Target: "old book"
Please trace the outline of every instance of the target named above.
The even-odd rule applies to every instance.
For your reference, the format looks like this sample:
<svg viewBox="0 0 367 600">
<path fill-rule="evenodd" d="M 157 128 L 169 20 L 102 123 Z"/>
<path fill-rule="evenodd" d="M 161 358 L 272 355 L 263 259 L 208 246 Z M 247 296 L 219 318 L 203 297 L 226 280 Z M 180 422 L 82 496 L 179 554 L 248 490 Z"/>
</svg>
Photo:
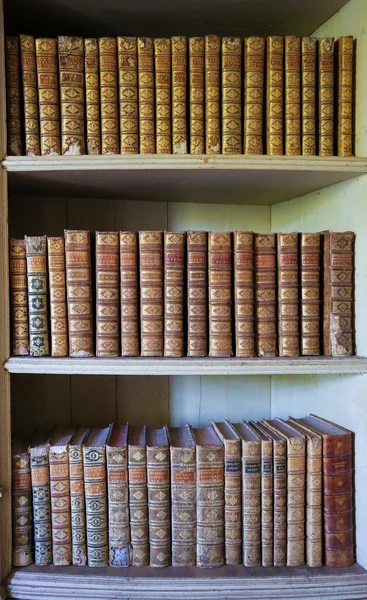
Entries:
<svg viewBox="0 0 367 600">
<path fill-rule="evenodd" d="M 121 340 L 121 356 L 139 356 L 139 318 L 138 263 L 138 236 L 136 232 L 119 232 L 120 246 L 120 318 Z"/>
<path fill-rule="evenodd" d="M 101 141 L 100 118 L 100 98 L 99 75 L 99 58 L 98 39 L 89 38 L 84 40 L 85 79 L 85 93 L 86 133 L 86 150 L 88 155 L 101 154 Z"/>
<path fill-rule="evenodd" d="M 27 272 L 29 321 L 30 356 L 46 356 L 50 354 L 49 345 L 48 302 L 47 268 L 46 257 L 46 236 L 33 237 L 25 236 L 26 246 Z"/>
<path fill-rule="evenodd" d="M 101 154 L 119 154 L 119 126 L 118 103 L 118 87 L 117 64 L 117 51 L 116 38 L 110 37 L 103 37 L 98 39 L 99 45 L 100 88 L 101 133 Z"/>
<path fill-rule="evenodd" d="M 242 563 L 242 510 L 241 487 L 242 470 L 241 459 L 241 442 L 238 435 L 229 422 L 225 421 L 221 422 L 212 421 L 213 428 L 224 445 L 224 494 L 225 502 L 224 506 L 225 528 L 225 564 L 232 565 Z"/>
<path fill-rule="evenodd" d="M 69 465 L 70 487 L 71 524 L 72 536 L 72 565 L 85 566 L 87 563 L 86 523 L 84 492 L 83 461 L 83 444 L 89 432 L 89 428 L 78 427 L 75 431 L 69 443 Z"/>
<path fill-rule="evenodd" d="M 31 156 L 40 155 L 39 115 L 38 106 L 37 78 L 36 63 L 36 53 L 35 40 L 32 35 L 19 35 L 20 47 L 21 66 L 23 89 L 24 121 L 24 126 L 25 154 Z"/>
<path fill-rule="evenodd" d="M 147 471 L 146 446 L 146 426 L 141 427 L 130 427 L 128 435 L 128 470 L 129 492 L 130 527 L 131 541 L 131 564 L 134 566 L 144 566 L 149 565 L 149 544 L 148 521 Z"/>
<path fill-rule="evenodd" d="M 163 242 L 163 237 L 162 232 L 156 231 L 140 231 L 139 236 L 140 280 L 140 312 L 141 344 L 141 356 L 163 356 Z"/>
<path fill-rule="evenodd" d="M 69 355 L 73 357 L 84 357 L 93 356 L 93 331 L 92 308 L 92 286 L 91 263 L 90 232 L 79 230 L 65 230 L 66 281 L 67 287 L 68 320 L 69 340 Z"/>
<path fill-rule="evenodd" d="M 224 565 L 224 539 L 225 535 L 224 526 L 224 446 L 212 427 L 191 429 L 196 443 L 197 491 L 197 567 L 218 567 Z"/>
<path fill-rule="evenodd" d="M 185 248 L 186 236 L 184 232 L 164 232 L 164 341 L 164 356 L 179 357 L 184 356 L 184 316 Z"/>
<path fill-rule="evenodd" d="M 68 334 L 67 319 L 66 296 L 65 252 L 65 242 L 64 237 L 47 237 L 48 259 L 48 269 L 50 293 L 50 315 L 51 337 L 51 355 L 57 357 L 68 356 Z"/>
<path fill-rule="evenodd" d="M 337 58 L 337 110 L 336 114 L 337 120 L 336 126 L 337 128 L 337 152 L 338 156 L 348 157 L 353 155 L 353 132 L 354 128 L 353 121 L 353 105 L 354 83 L 354 41 L 353 36 L 343 36 L 338 39 L 336 44 Z"/>
<path fill-rule="evenodd" d="M 171 38 L 172 64 L 172 148 L 173 154 L 187 154 L 187 109 L 187 38 L 184 36 L 175 36 Z"/>
<path fill-rule="evenodd" d="M 277 290 L 276 267 L 276 234 L 254 234 L 254 258 L 255 280 L 255 351 L 257 356 L 277 356 Z"/>
<path fill-rule="evenodd" d="M 165 567 L 171 565 L 171 514 L 170 491 L 170 453 L 167 432 L 167 427 L 159 429 L 148 428 L 147 433 L 147 476 L 148 498 L 149 532 L 150 558 L 150 567 Z"/>
<path fill-rule="evenodd" d="M 117 37 L 118 63 L 119 85 L 119 104 L 120 126 L 120 154 L 136 154 L 139 152 L 138 97 L 137 60 L 137 37 Z"/>
<path fill-rule="evenodd" d="M 318 152 L 320 156 L 334 156 L 334 38 L 318 38 L 318 131 L 319 143 Z"/>
<path fill-rule="evenodd" d="M 155 100 L 156 122 L 156 154 L 167 154 L 171 153 L 171 43 L 170 39 L 162 38 L 155 38 L 154 43 L 155 75 Z"/>
<path fill-rule="evenodd" d="M 255 356 L 254 285 L 254 236 L 253 232 L 245 231 L 236 231 L 233 233 L 234 257 L 234 285 L 235 339 L 236 357 L 251 357 Z"/>
<path fill-rule="evenodd" d="M 196 565 L 196 446 L 189 425 L 175 428 L 169 427 L 168 432 L 170 448 L 170 467 L 171 493 L 172 567 L 187 567 Z"/>
<path fill-rule="evenodd" d="M 318 233 L 300 233 L 300 282 L 301 286 L 300 293 L 301 298 L 300 313 L 301 324 L 300 331 L 300 349 L 302 355 L 321 355 L 320 343 L 321 339 L 321 235 Z"/>
<path fill-rule="evenodd" d="M 228 357 L 232 356 L 232 239 L 231 232 L 216 233 L 218 232 L 208 232 L 208 267 L 209 289 L 209 356 L 222 357 Z"/>
<path fill-rule="evenodd" d="M 242 154 L 242 39 L 235 37 L 223 37 L 221 41 L 221 52 L 222 68 L 221 87 L 222 115 L 222 154 Z"/>
<path fill-rule="evenodd" d="M 284 78 L 283 69 L 284 67 L 283 38 L 279 36 L 268 36 L 267 41 L 266 80 L 266 153 L 269 155 L 282 155 L 284 143 L 283 140 L 283 108 Z"/>
<path fill-rule="evenodd" d="M 349 355 L 355 354 L 354 307 L 355 294 L 354 289 L 354 256 L 355 236 L 353 232 L 338 233 L 327 231 L 323 233 L 323 255 L 324 259 L 323 286 L 323 354 L 328 356 Z"/>
<path fill-rule="evenodd" d="M 298 267 L 298 233 L 277 233 L 278 280 L 278 340 L 279 356 L 299 356 L 299 296 Z"/>
<path fill-rule="evenodd" d="M 29 449 L 30 457 L 33 510 L 34 534 L 34 542 L 35 564 L 41 566 L 52 564 L 52 543 L 51 520 L 50 491 L 49 460 L 49 435 L 38 435 L 32 441 Z"/>
<path fill-rule="evenodd" d="M 203 37 L 194 37 L 189 39 L 189 79 L 190 125 L 190 154 L 204 154 L 205 150 L 204 106 L 204 96 L 205 92 L 204 83 L 204 66 L 205 46 Z"/>
<path fill-rule="evenodd" d="M 109 565 L 116 567 L 125 567 L 130 565 L 130 533 L 129 510 L 128 487 L 128 472 L 127 447 L 128 425 L 121 425 L 113 424 L 106 444 L 107 468 L 108 498 L 108 522 L 109 550 Z"/>
<path fill-rule="evenodd" d="M 138 47 L 138 77 L 139 129 L 139 148 L 141 154 L 154 154 L 156 151 L 155 126 L 155 88 L 154 71 L 153 42 L 152 38 L 143 37 L 138 39 L 137 43 Z"/>
<path fill-rule="evenodd" d="M 251 36 L 244 39 L 244 154 L 263 154 L 263 137 L 264 129 L 263 125 L 264 101 L 264 80 L 265 58 L 265 39 L 261 37 Z"/>
<path fill-rule="evenodd" d="M 23 146 L 22 125 L 21 98 L 20 65 L 20 59 L 19 40 L 17 36 L 6 36 L 6 84 L 7 106 L 7 153 L 11 156 L 21 156 L 24 152 Z"/>
<path fill-rule="evenodd" d="M 61 155 L 60 117 L 58 69 L 57 52 L 57 40 L 52 38 L 38 38 L 36 41 L 36 53 L 37 75 L 40 136 L 41 155 Z"/>
<path fill-rule="evenodd" d="M 301 40 L 301 86 L 302 108 L 302 123 L 301 127 L 302 135 L 302 155 L 317 155 L 316 125 L 316 108 L 317 104 L 316 93 L 317 54 L 317 38 L 313 37 L 303 37 Z"/>
<path fill-rule="evenodd" d="M 12 566 L 17 567 L 26 566 L 33 563 L 33 531 L 32 498 L 30 460 L 28 449 L 29 444 L 25 439 L 15 436 L 12 440 Z"/>
<path fill-rule="evenodd" d="M 61 150 L 62 154 L 76 155 L 81 154 L 85 154 L 85 133 L 84 129 L 85 119 L 84 74 L 84 41 L 82 37 L 59 36 L 58 41 L 60 92 L 61 124 Z"/>
<path fill-rule="evenodd" d="M 187 349 L 187 355 L 199 357 L 207 355 L 207 280 L 208 275 L 207 268 L 207 232 L 203 231 L 186 231 L 187 243 Z"/>
<path fill-rule="evenodd" d="M 12 354 L 15 356 L 22 356 L 29 355 L 29 332 L 28 309 L 27 277 L 26 256 L 26 244 L 25 240 L 11 238 L 9 244 L 9 261 L 11 300 L 12 328 Z"/>
<path fill-rule="evenodd" d="M 207 35 L 205 38 L 205 154 L 221 154 L 221 125 L 220 102 L 220 61 L 221 39 L 218 35 Z"/>
<path fill-rule="evenodd" d="M 301 155 L 301 38 L 294 36 L 287 36 L 284 38 L 285 58 L 285 150 L 285 154 L 290 156 Z"/>
<path fill-rule="evenodd" d="M 106 463 L 106 444 L 110 430 L 110 426 L 102 429 L 96 428 L 91 429 L 84 441 L 83 446 L 83 460 L 86 518 L 87 550 L 88 562 L 88 566 L 93 567 L 108 566 L 108 529 L 107 506 Z"/>
<path fill-rule="evenodd" d="M 118 232 L 102 232 L 98 231 L 95 233 L 96 253 L 96 356 L 119 356 L 119 339 L 120 335 L 119 330 L 119 236 Z"/>
</svg>

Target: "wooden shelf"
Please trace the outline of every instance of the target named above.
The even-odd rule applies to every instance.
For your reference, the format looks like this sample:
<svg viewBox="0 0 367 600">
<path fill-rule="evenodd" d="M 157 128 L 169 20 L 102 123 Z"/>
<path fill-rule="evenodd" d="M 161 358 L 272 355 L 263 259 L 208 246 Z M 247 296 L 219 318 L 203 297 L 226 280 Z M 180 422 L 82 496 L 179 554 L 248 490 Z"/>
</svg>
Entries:
<svg viewBox="0 0 367 600">
<path fill-rule="evenodd" d="M 2 163 L 9 173 L 10 193 L 15 194 L 68 197 L 113 198 L 132 200 L 148 200 L 257 205 L 271 205 L 291 199 L 367 173 L 367 158 L 309 157 L 232 156 L 150 155 L 110 155 L 106 156 L 56 156 L 34 157 L 7 157 Z"/>
</svg>

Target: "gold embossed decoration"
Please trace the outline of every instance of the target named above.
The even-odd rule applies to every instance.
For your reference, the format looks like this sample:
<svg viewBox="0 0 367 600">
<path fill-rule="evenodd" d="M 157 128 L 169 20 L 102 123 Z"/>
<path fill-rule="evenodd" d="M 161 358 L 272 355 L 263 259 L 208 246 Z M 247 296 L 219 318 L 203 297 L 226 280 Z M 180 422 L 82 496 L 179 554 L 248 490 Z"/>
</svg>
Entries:
<svg viewBox="0 0 367 600">
<path fill-rule="evenodd" d="M 190 154 L 204 154 L 205 150 L 204 106 L 204 97 L 205 93 L 204 86 L 204 59 L 205 51 L 204 38 L 200 37 L 189 38 L 189 66 L 190 88 L 189 92 L 190 102 Z"/>
<path fill-rule="evenodd" d="M 353 89 L 354 67 L 354 43 L 353 36 L 343 36 L 337 40 L 337 131 L 337 152 L 338 156 L 353 156 Z"/>
<path fill-rule="evenodd" d="M 33 36 L 25 35 L 19 35 L 20 44 L 21 64 L 23 87 L 24 119 L 25 147 L 25 154 L 31 156 L 40 155 L 39 119 L 37 85 L 36 60 L 35 40 Z"/>
<path fill-rule="evenodd" d="M 7 105 L 7 151 L 10 156 L 21 156 L 23 152 L 21 114 L 20 68 L 19 39 L 14 36 L 6 36 L 6 83 Z"/>
<path fill-rule="evenodd" d="M 265 56 L 265 39 L 260 37 L 253 36 L 244 39 L 244 92 L 245 96 L 244 103 L 244 154 L 263 154 L 263 118 L 264 96 L 264 78 Z"/>
<path fill-rule="evenodd" d="M 116 39 L 111 37 L 99 38 L 100 87 L 101 117 L 101 144 L 102 154 L 119 154 L 119 129 L 118 106 L 118 95 L 117 90 L 118 86 L 117 67 L 117 50 Z"/>
<path fill-rule="evenodd" d="M 156 150 L 157 154 L 167 154 L 171 153 L 171 43 L 170 39 L 160 38 L 156 38 L 154 42 L 155 74 L 155 98 L 156 120 Z"/>
<path fill-rule="evenodd" d="M 283 69 L 284 65 L 283 46 L 283 38 L 278 36 L 269 36 L 267 39 L 267 67 L 266 90 L 266 138 L 267 154 L 272 155 L 283 155 L 283 106 L 284 80 Z"/>
<path fill-rule="evenodd" d="M 220 58 L 221 38 L 215 35 L 209 35 L 205 37 L 205 135 L 206 137 L 205 150 L 207 154 L 221 154 L 221 132 L 220 109 Z"/>
<path fill-rule="evenodd" d="M 101 154 L 100 110 L 100 97 L 99 74 L 99 60 L 98 39 L 84 39 L 84 45 L 85 67 L 85 83 L 86 111 L 86 147 L 88 155 Z"/>
<path fill-rule="evenodd" d="M 135 154 L 139 152 L 138 117 L 138 79 L 137 70 L 137 41 L 136 37 L 117 37 L 118 57 L 119 87 L 120 117 L 120 150 L 121 154 Z"/>
<path fill-rule="evenodd" d="M 301 47 L 301 41 L 299 37 L 293 36 L 286 36 L 284 41 L 285 49 L 285 155 L 296 156 L 301 154 L 301 74 L 300 70 L 301 64 L 301 57 L 300 53 Z"/>
<path fill-rule="evenodd" d="M 155 129 L 155 89 L 154 74 L 153 51 L 153 39 L 144 37 L 138 39 L 138 87 L 139 109 L 139 145 L 141 154 L 152 154 L 156 152 Z"/>
<path fill-rule="evenodd" d="M 173 154 L 187 154 L 187 38 L 183 36 L 175 36 L 171 38 L 172 58 L 172 144 Z"/>
<path fill-rule="evenodd" d="M 309 37 L 304 37 L 301 41 L 301 72 L 302 94 L 302 155 L 316 155 L 317 151 L 316 136 L 316 75 L 317 71 L 316 67 L 317 61 L 317 38 Z"/>
<path fill-rule="evenodd" d="M 62 154 L 68 154 L 72 155 L 85 154 L 85 134 L 84 130 L 85 110 L 84 85 L 84 47 L 83 38 L 79 37 L 59 36 L 58 41 L 59 67 L 60 87 L 61 117 L 61 146 Z"/>
<path fill-rule="evenodd" d="M 222 38 L 222 154 L 242 154 L 242 90 L 241 80 L 242 68 L 242 42 L 240 38 L 228 37 Z"/>
<path fill-rule="evenodd" d="M 319 156 L 333 156 L 334 152 L 334 38 L 320 38 L 318 41 L 318 81 L 319 85 L 318 104 L 319 140 Z"/>
<path fill-rule="evenodd" d="M 38 38 L 36 44 L 37 78 L 38 88 L 39 110 L 40 133 L 41 155 L 56 154 L 61 154 L 59 102 L 58 64 L 57 63 L 57 40 L 50 38 Z"/>
</svg>

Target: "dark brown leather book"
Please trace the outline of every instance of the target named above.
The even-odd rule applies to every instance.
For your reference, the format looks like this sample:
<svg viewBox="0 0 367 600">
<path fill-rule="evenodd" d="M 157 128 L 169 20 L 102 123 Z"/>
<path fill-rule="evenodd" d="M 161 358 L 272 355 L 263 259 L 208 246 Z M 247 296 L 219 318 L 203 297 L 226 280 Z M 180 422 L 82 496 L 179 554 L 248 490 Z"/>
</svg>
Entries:
<svg viewBox="0 0 367 600">
<path fill-rule="evenodd" d="M 15 436 L 12 440 L 12 547 L 12 566 L 17 567 L 26 566 L 33 563 L 33 526 L 30 458 L 28 450 L 29 443 L 25 439 Z"/>
<path fill-rule="evenodd" d="M 316 110 L 317 102 L 316 95 L 317 85 L 316 81 L 317 65 L 317 45 L 318 41 L 316 37 L 303 37 L 301 40 L 301 71 L 302 93 L 302 155 L 317 155 L 316 116 Z"/>
<path fill-rule="evenodd" d="M 320 345 L 321 341 L 321 237 L 320 233 L 300 233 L 300 298 L 301 302 L 300 309 L 300 317 L 301 321 L 300 336 L 301 354 L 305 356 L 314 356 L 322 354 Z"/>
<path fill-rule="evenodd" d="M 187 231 L 187 327 L 188 331 L 187 336 L 187 355 L 199 357 L 207 355 L 207 313 L 208 309 L 207 304 L 208 287 L 207 279 L 208 275 L 207 268 L 207 232 L 203 231 Z"/>
<path fill-rule="evenodd" d="M 9 244 L 9 261 L 11 300 L 12 328 L 12 354 L 15 356 L 22 356 L 29 355 L 29 330 L 28 307 L 28 291 L 27 276 L 26 253 L 26 243 L 24 239 L 17 239 L 11 238 Z"/>
<path fill-rule="evenodd" d="M 277 233 L 277 240 L 278 272 L 278 340 L 279 356 L 299 356 L 299 302 L 298 261 L 298 233 Z"/>
<path fill-rule="evenodd" d="M 257 356 L 277 356 L 277 290 L 276 267 L 276 234 L 258 234 L 254 233 L 255 294 L 255 350 Z"/>
<path fill-rule="evenodd" d="M 34 437 L 31 443 L 29 450 L 30 456 L 31 476 L 33 508 L 34 542 L 35 564 L 41 566 L 52 565 L 52 541 L 51 518 L 50 489 L 49 456 L 49 446 L 50 436 L 47 434 L 39 434 Z"/>
<path fill-rule="evenodd" d="M 129 491 L 130 526 L 131 540 L 131 564 L 134 566 L 145 566 L 149 565 L 149 548 L 148 515 L 147 478 L 146 437 L 146 426 L 141 427 L 130 427 L 128 435 L 128 469 Z"/>
<path fill-rule="evenodd" d="M 87 566 L 86 522 L 84 491 L 83 460 L 83 444 L 89 432 L 89 428 L 79 427 L 75 432 L 69 443 L 69 463 L 70 485 L 71 520 L 72 538 L 72 564 L 79 566 Z"/>
<path fill-rule="evenodd" d="M 334 156 L 334 38 L 330 37 L 318 38 L 318 133 L 319 145 L 318 152 L 320 156 Z"/>
<path fill-rule="evenodd" d="M 49 340 L 48 305 L 47 260 L 47 249 L 46 236 L 25 236 L 26 246 L 27 272 L 29 325 L 30 351 L 30 356 L 46 356 L 50 355 Z"/>
<path fill-rule="evenodd" d="M 32 156 L 40 155 L 39 115 L 38 104 L 37 79 L 35 38 L 30 35 L 23 35 L 19 35 L 22 78 L 23 88 L 24 122 L 25 144 L 25 155 Z"/>
<path fill-rule="evenodd" d="M 290 35 L 284 37 L 284 45 L 285 55 L 284 59 L 285 67 L 285 155 L 292 156 L 301 155 L 301 39 L 296 36 Z"/>
<path fill-rule="evenodd" d="M 234 293 L 235 315 L 235 355 L 242 358 L 255 356 L 255 352 L 254 287 L 254 236 L 253 232 L 246 231 L 242 232 L 236 231 L 233 233 L 234 253 Z"/>
<path fill-rule="evenodd" d="M 64 237 L 47 237 L 48 257 L 48 268 L 50 295 L 50 313 L 51 335 L 51 356 L 60 357 L 68 356 L 68 329 L 66 299 L 66 282 L 65 259 L 65 242 Z"/>
<path fill-rule="evenodd" d="M 162 232 L 156 231 L 139 231 L 140 280 L 140 316 L 141 338 L 141 356 L 163 356 L 163 237 Z"/>
<path fill-rule="evenodd" d="M 107 468 L 108 502 L 108 516 L 109 556 L 109 565 L 116 567 L 127 567 L 130 563 L 130 534 L 129 511 L 128 486 L 128 452 L 127 448 L 128 424 L 124 425 L 117 425 L 115 422 L 112 426 L 106 446 Z"/>
<path fill-rule="evenodd" d="M 232 285 L 232 237 L 230 232 L 208 232 L 208 262 L 209 284 L 209 356 L 218 357 L 232 357 Z"/>
<path fill-rule="evenodd" d="M 354 72 L 354 41 L 353 36 L 341 36 L 336 43 L 337 86 L 337 96 L 336 100 L 337 104 L 336 116 L 337 140 L 337 152 L 338 156 L 348 157 L 353 155 L 353 137 L 354 129 L 353 116 Z"/>
<path fill-rule="evenodd" d="M 96 249 L 96 356 L 105 357 L 119 356 L 119 339 L 120 335 L 119 330 L 119 236 L 118 232 L 104 232 L 96 231 L 95 235 Z"/>
<path fill-rule="evenodd" d="M 164 356 L 175 357 L 180 357 L 184 356 L 184 310 L 185 256 L 185 232 L 164 232 L 164 341 Z"/>
<path fill-rule="evenodd" d="M 59 71 L 60 100 L 61 122 L 61 148 L 62 154 L 76 155 L 81 154 L 85 154 L 85 101 L 84 78 L 84 41 L 82 37 L 70 36 L 58 36 Z"/>
<path fill-rule="evenodd" d="M 138 262 L 138 237 L 136 232 L 120 232 L 120 297 L 121 341 L 121 356 L 139 356 L 139 288 L 138 277 L 139 273 Z"/>
<path fill-rule="evenodd" d="M 7 116 L 7 152 L 9 156 L 20 156 L 24 154 L 22 134 L 21 94 L 20 69 L 20 59 L 19 38 L 16 36 L 6 36 L 6 72 Z"/>
</svg>

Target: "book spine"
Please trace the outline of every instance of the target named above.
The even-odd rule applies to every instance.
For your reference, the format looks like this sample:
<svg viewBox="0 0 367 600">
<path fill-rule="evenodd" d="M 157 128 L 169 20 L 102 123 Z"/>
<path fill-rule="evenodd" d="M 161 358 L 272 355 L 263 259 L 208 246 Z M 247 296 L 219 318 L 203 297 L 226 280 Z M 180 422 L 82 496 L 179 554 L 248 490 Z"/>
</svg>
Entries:
<svg viewBox="0 0 367 600">
<path fill-rule="evenodd" d="M 334 38 L 318 38 L 318 77 L 319 87 L 318 102 L 319 156 L 334 156 Z"/>
<path fill-rule="evenodd" d="M 23 148 L 22 129 L 21 106 L 20 60 L 19 41 L 17 36 L 6 36 L 6 81 L 7 103 L 7 153 L 11 156 L 21 156 L 24 152 Z"/>
<path fill-rule="evenodd" d="M 205 46 L 203 37 L 195 37 L 189 39 L 189 74 L 190 80 L 189 84 L 190 120 L 190 154 L 204 154 L 205 148 L 204 111 L 204 64 Z"/>
<path fill-rule="evenodd" d="M 120 123 L 120 150 L 121 154 L 135 154 L 139 153 L 138 103 L 137 57 L 137 41 L 136 37 L 117 37 L 118 59 L 119 87 Z"/>
<path fill-rule="evenodd" d="M 83 453 L 84 484 L 85 490 L 86 522 L 87 546 L 88 566 L 93 567 L 100 567 L 108 565 L 108 541 L 107 508 L 106 469 L 106 452 L 104 446 L 88 447 L 83 446 Z"/>
<path fill-rule="evenodd" d="M 194 356 L 198 357 L 207 355 L 207 246 L 207 233 L 203 231 L 187 231 L 187 326 L 188 330 L 187 351 L 187 356 Z"/>
<path fill-rule="evenodd" d="M 12 328 L 12 352 L 14 356 L 22 356 L 29 355 L 29 331 L 28 308 L 27 280 L 26 261 L 26 244 L 25 240 L 19 239 L 10 239 L 9 258 L 10 283 L 11 289 Z"/>
<path fill-rule="evenodd" d="M 221 42 L 222 46 L 221 59 L 222 57 L 222 80 L 221 84 L 222 90 L 222 154 L 242 154 L 242 45 L 242 39 L 234 37 L 223 37 Z"/>
<path fill-rule="evenodd" d="M 229 565 L 241 564 L 242 560 L 242 508 L 241 485 L 242 470 L 241 459 L 241 444 L 240 440 L 226 440 L 224 443 L 224 475 L 225 485 L 224 489 L 225 497 L 225 505 L 224 509 L 225 523 L 225 563 Z"/>
<path fill-rule="evenodd" d="M 235 311 L 235 333 L 236 357 L 255 357 L 254 315 L 254 234 L 251 232 L 234 232 L 233 236 L 234 240 L 234 289 Z"/>
<path fill-rule="evenodd" d="M 267 39 L 267 57 L 266 102 L 266 146 L 268 155 L 283 155 L 283 110 L 284 78 L 283 70 L 284 66 L 283 43 L 283 38 L 278 36 L 269 36 Z"/>
<path fill-rule="evenodd" d="M 21 64 L 23 88 L 24 117 L 25 131 L 25 155 L 32 156 L 40 155 L 39 117 L 38 105 L 37 82 L 35 40 L 33 36 L 27 35 L 19 35 L 20 42 Z"/>
<path fill-rule="evenodd" d="M 39 118 L 40 134 L 41 155 L 61 155 L 60 119 L 59 110 L 59 88 L 58 75 L 57 52 L 57 40 L 52 38 L 37 38 L 36 44 L 37 81 L 38 89 Z"/>
<path fill-rule="evenodd" d="M 187 154 L 187 126 L 186 122 L 187 114 L 187 38 L 184 36 L 175 36 L 171 38 L 172 58 L 172 146 L 173 154 Z"/>
<path fill-rule="evenodd" d="M 243 534 L 243 564 L 247 567 L 261 566 L 261 442 L 243 442 L 242 445 L 242 459 L 243 463 L 242 470 Z"/>
<path fill-rule="evenodd" d="M 149 529 L 150 559 L 150 567 L 165 567 L 171 565 L 171 516 L 170 507 L 169 446 L 165 447 L 148 447 L 147 452 L 147 473 L 148 495 Z"/>
<path fill-rule="evenodd" d="M 34 237 L 26 237 L 27 276 L 28 290 L 29 330 L 30 344 L 30 356 L 46 356 L 50 354 L 49 349 L 48 301 L 47 286 L 46 242 L 46 236 Z"/>
<path fill-rule="evenodd" d="M 70 497 L 71 519 L 72 541 L 72 564 L 79 566 L 86 566 L 87 562 L 86 529 L 85 504 L 84 499 L 83 459 L 82 446 L 69 446 L 69 461 L 70 483 Z"/>
<path fill-rule="evenodd" d="M 220 58 L 221 40 L 219 36 L 213 35 L 207 35 L 205 38 L 205 150 L 206 154 L 221 154 L 221 129 L 220 106 Z"/>
<path fill-rule="evenodd" d="M 155 38 L 154 43 L 155 75 L 155 99 L 156 121 L 156 154 L 171 154 L 171 43 L 170 39 L 160 38 Z"/>
<path fill-rule="evenodd" d="M 317 154 L 316 131 L 316 76 L 317 54 L 317 38 L 311 37 L 303 37 L 301 41 L 301 68 L 302 90 L 302 154 L 311 156 Z"/>
<path fill-rule="evenodd" d="M 153 48 L 153 39 L 144 37 L 138 39 L 138 88 L 139 110 L 139 146 L 141 154 L 153 154 L 156 152 L 155 129 L 155 88 L 154 71 Z"/>
<path fill-rule="evenodd" d="M 95 236 L 96 238 L 96 356 L 119 356 L 119 339 L 120 335 L 119 330 L 119 234 L 116 232 L 96 232 Z"/>
<path fill-rule="evenodd" d="M 232 356 L 232 260 L 231 233 L 227 232 L 221 233 L 209 232 L 208 236 L 209 276 L 209 356 L 224 357 L 228 357 Z"/>
<path fill-rule="evenodd" d="M 265 39 L 260 37 L 252 36 L 244 39 L 244 59 L 245 67 L 244 90 L 244 154 L 263 154 L 263 120 L 264 98 L 264 79 L 265 57 Z"/>
<path fill-rule="evenodd" d="M 120 232 L 120 304 L 121 326 L 121 356 L 139 356 L 139 329 L 138 288 L 138 251 L 137 234 L 134 232 Z"/>
<path fill-rule="evenodd" d="M 274 472 L 274 566 L 285 566 L 287 555 L 287 456 L 286 441 L 275 440 L 273 444 L 273 458 Z"/>
<path fill-rule="evenodd" d="M 298 233 L 293 233 L 287 234 L 277 233 L 278 251 L 278 334 L 279 356 L 299 356 L 299 303 L 298 290 L 299 286 L 298 277 Z"/>
<path fill-rule="evenodd" d="M 93 356 L 93 336 L 92 303 L 91 260 L 90 235 L 90 231 L 70 230 L 65 230 L 65 237 L 66 273 L 68 316 L 69 344 L 69 356 L 76 357 L 84 357 Z"/>
<path fill-rule="evenodd" d="M 131 534 L 132 556 L 131 560 L 133 566 L 147 566 L 149 563 L 149 545 L 148 522 L 147 472 L 146 447 L 129 445 L 128 450 L 128 469 L 129 491 L 130 528 Z"/>
<path fill-rule="evenodd" d="M 85 135 L 84 128 L 85 116 L 84 93 L 84 42 L 82 37 L 58 36 L 60 94 L 61 114 L 61 148 L 62 154 L 68 154 L 72 155 L 85 154 Z"/>
<path fill-rule="evenodd" d="M 140 307 L 141 329 L 141 356 L 163 356 L 163 267 L 162 232 L 152 231 L 154 232 L 139 232 L 140 270 Z"/>
<path fill-rule="evenodd" d="M 181 232 L 176 233 L 164 232 L 164 302 L 165 306 L 164 321 L 164 356 L 179 357 L 184 356 L 184 288 L 185 256 L 185 233 Z"/>
<path fill-rule="evenodd" d="M 256 327 L 255 348 L 257 356 L 276 356 L 277 352 L 277 291 L 276 268 L 276 234 L 254 234 L 255 296 L 255 323 Z"/>
<path fill-rule="evenodd" d="M 107 470 L 108 492 L 108 514 L 109 554 L 109 565 L 116 567 L 125 567 L 130 565 L 130 533 L 129 512 L 128 489 L 127 460 L 127 447 L 107 447 Z"/>
<path fill-rule="evenodd" d="M 354 68 L 354 43 L 353 36 L 343 36 L 338 39 L 337 46 L 337 63 L 338 67 L 337 76 L 337 152 L 338 156 L 349 157 L 353 155 L 353 90 Z"/>
<path fill-rule="evenodd" d="M 118 103 L 117 51 L 116 39 L 111 37 L 99 38 L 100 92 L 101 128 L 101 150 L 102 154 L 119 154 L 119 126 Z"/>
<path fill-rule="evenodd" d="M 196 447 L 190 448 L 180 448 L 171 446 L 171 498 L 172 508 L 171 512 L 172 518 L 172 566 L 179 567 L 187 567 L 196 565 Z"/>
<path fill-rule="evenodd" d="M 12 454 L 12 538 L 13 542 L 12 557 L 12 566 L 17 567 L 26 566 L 33 563 L 33 535 L 32 498 L 30 460 L 28 452 L 20 454 Z"/>
<path fill-rule="evenodd" d="M 322 470 L 322 438 L 311 437 L 307 439 L 307 448 L 306 471 L 307 475 L 306 482 L 306 553 L 307 565 L 310 567 L 320 567 L 323 563 L 323 546 L 322 489 L 322 481 L 323 477 Z"/>
<path fill-rule="evenodd" d="M 273 445 L 271 440 L 262 440 L 261 445 L 261 564 L 266 567 L 274 565 L 274 527 L 273 504 L 273 451 Z"/>
<path fill-rule="evenodd" d="M 100 108 L 99 70 L 99 59 L 98 40 L 90 38 L 84 40 L 85 77 L 86 125 L 86 148 L 88 155 L 101 154 Z"/>
<path fill-rule="evenodd" d="M 57 357 L 68 356 L 68 339 L 67 320 L 66 297 L 65 258 L 65 243 L 63 237 L 47 237 L 48 253 L 49 285 L 50 289 L 50 313 L 51 335 L 51 355 Z"/>
<path fill-rule="evenodd" d="M 286 36 L 284 39 L 285 53 L 285 147 L 285 154 L 290 156 L 301 155 L 301 38 L 294 36 Z"/>
<path fill-rule="evenodd" d="M 321 238 L 320 234 L 301 233 L 300 236 L 300 257 L 301 305 L 300 309 L 301 327 L 301 355 L 321 355 L 320 346 L 321 333 L 320 328 L 321 323 L 320 318 L 321 283 L 320 279 L 321 269 L 321 261 L 320 244 Z"/>
<path fill-rule="evenodd" d="M 52 564 L 52 545 L 51 522 L 50 493 L 49 462 L 48 451 L 45 453 L 37 456 L 31 455 L 30 461 L 31 467 L 32 493 L 33 507 L 34 537 L 35 564 L 41 566 Z"/>
<path fill-rule="evenodd" d="M 287 554 L 287 566 L 295 567 L 305 564 L 305 498 L 306 454 L 305 450 L 306 444 L 305 438 L 293 438 L 288 440 L 287 467 Z"/>
<path fill-rule="evenodd" d="M 53 564 L 56 566 L 71 564 L 72 556 L 72 542 L 71 523 L 70 500 L 69 466 L 68 455 L 68 448 L 61 448 L 56 451 L 51 447 L 49 454 L 50 480 L 51 508 L 52 536 Z"/>
</svg>

